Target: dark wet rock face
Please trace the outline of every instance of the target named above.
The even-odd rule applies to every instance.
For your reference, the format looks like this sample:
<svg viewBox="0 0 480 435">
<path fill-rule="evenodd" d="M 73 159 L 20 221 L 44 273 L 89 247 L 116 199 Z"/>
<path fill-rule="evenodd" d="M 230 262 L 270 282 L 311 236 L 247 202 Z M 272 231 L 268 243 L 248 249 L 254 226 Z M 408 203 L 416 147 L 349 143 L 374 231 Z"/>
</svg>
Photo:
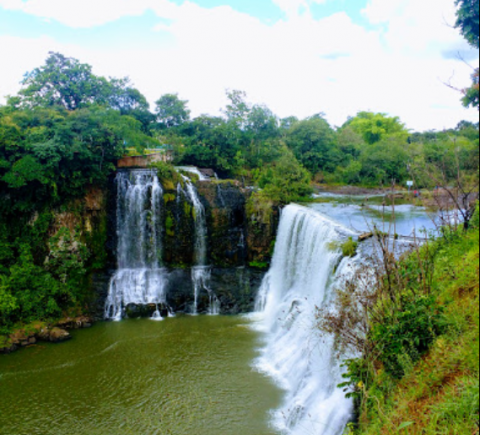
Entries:
<svg viewBox="0 0 480 435">
<path fill-rule="evenodd" d="M 254 310 L 256 297 L 265 273 L 264 272 L 245 267 L 237 268 L 213 268 L 211 274 L 211 278 L 209 286 L 219 300 L 222 314 L 236 314 L 252 312 Z M 192 313 L 194 301 L 194 289 L 191 276 L 191 270 L 175 270 L 170 273 L 167 294 L 167 303 L 174 312 Z M 208 313 L 210 305 L 210 294 L 204 289 L 200 292 L 198 304 L 198 313 L 202 314 Z"/>
</svg>

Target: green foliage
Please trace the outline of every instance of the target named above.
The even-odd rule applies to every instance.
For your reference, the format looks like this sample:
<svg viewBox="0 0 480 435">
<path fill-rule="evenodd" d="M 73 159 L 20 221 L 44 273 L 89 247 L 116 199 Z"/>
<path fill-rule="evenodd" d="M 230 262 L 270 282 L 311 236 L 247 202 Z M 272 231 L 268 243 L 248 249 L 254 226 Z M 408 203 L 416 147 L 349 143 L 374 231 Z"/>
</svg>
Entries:
<svg viewBox="0 0 480 435">
<path fill-rule="evenodd" d="M 479 0 L 456 0 L 456 5 L 458 6 L 456 26 L 464 37 L 469 43 L 473 47 L 477 49 L 480 47 L 480 4 Z M 480 108 L 480 71 L 477 67 L 472 77 L 472 85 L 464 91 L 463 103 L 465 107 Z"/>
<path fill-rule="evenodd" d="M 379 142 L 383 139 L 389 136 L 395 136 L 406 139 L 408 136 L 408 132 L 398 117 L 389 117 L 385 114 L 366 112 L 360 112 L 356 117 L 347 122 L 347 125 L 351 127 L 356 132 L 361 135 L 366 143 L 372 145 Z"/>
<path fill-rule="evenodd" d="M 334 132 L 326 120 L 320 116 L 316 116 L 307 120 L 298 122 L 294 124 L 287 134 L 287 144 L 294 153 L 299 162 L 313 174 L 326 170 L 332 172 L 337 165 L 336 152 L 337 150 L 334 145 Z"/>
<path fill-rule="evenodd" d="M 50 239 L 49 244 L 49 256 L 46 261 L 46 270 L 50 272 L 53 276 L 63 284 L 73 289 L 86 273 L 85 267 L 89 254 L 86 246 L 79 241 L 78 234 L 73 234 L 66 228 L 61 228 L 55 236 Z"/>
<path fill-rule="evenodd" d="M 250 262 L 249 265 L 252 269 L 253 268 L 261 270 L 266 270 L 269 268 L 269 264 L 268 262 L 252 261 L 254 262 Z"/>
<path fill-rule="evenodd" d="M 156 113 L 160 128 L 165 129 L 177 127 L 188 121 L 190 118 L 190 112 L 187 108 L 188 101 L 183 101 L 179 99 L 178 94 L 166 94 L 159 99 L 156 103 Z"/>
<path fill-rule="evenodd" d="M 71 111 L 96 105 L 107 107 L 117 110 L 123 115 L 130 115 L 144 121 L 148 119 L 148 113 L 149 105 L 145 97 L 137 90 L 132 87 L 129 79 L 112 79 L 108 80 L 102 77 L 95 76 L 90 65 L 81 63 L 77 59 L 69 58 L 59 53 L 51 52 L 44 66 L 37 68 L 26 75 L 22 83 L 23 87 L 18 97 L 11 98 L 9 102 L 11 107 L 33 108 L 37 107 L 50 108 L 62 108 Z"/>
<path fill-rule="evenodd" d="M 354 237 L 349 237 L 348 241 L 342 242 L 334 241 L 329 244 L 328 248 L 332 251 L 341 251 L 344 257 L 354 257 L 357 253 L 359 243 L 352 238 Z"/>
<path fill-rule="evenodd" d="M 162 162 L 156 162 L 151 165 L 157 172 L 159 179 L 164 187 L 166 189 L 171 191 L 175 189 L 178 183 L 184 183 L 180 175 L 176 170 L 174 166 L 168 163 Z"/>
<path fill-rule="evenodd" d="M 404 141 L 395 137 L 391 137 L 369 147 L 368 151 L 363 152 L 360 158 L 362 168 L 360 172 L 361 178 L 369 184 L 382 185 L 390 185 L 393 180 L 402 181 L 408 179 L 408 171 L 407 164 L 409 156 Z"/>
<path fill-rule="evenodd" d="M 18 308 L 14 314 L 14 319 L 29 322 L 40 318 L 58 316 L 61 314 L 61 305 L 68 300 L 68 294 L 65 288 L 41 267 L 36 265 L 34 262 L 32 254 L 28 245 L 22 245 L 18 261 L 10 270 L 10 274 L 8 278 L 8 287 L 12 296 L 17 300 Z"/>
<path fill-rule="evenodd" d="M 175 235 L 175 223 L 173 215 L 172 216 L 171 212 L 168 212 L 165 223 L 166 232 L 169 237 L 174 237 Z"/>
<path fill-rule="evenodd" d="M 78 110 L 70 113 L 60 110 L 42 109 L 10 111 L 4 108 L 0 110 L 0 179 L 0 213 L 30 212 L 41 208 L 46 204 L 54 204 L 83 195 L 87 186 L 94 184 L 102 186 L 114 170 L 116 161 L 123 156 L 127 142 L 133 146 L 142 147 L 154 141 L 142 134 L 140 122 L 128 116 L 123 116 L 117 111 L 95 108 Z"/>
<path fill-rule="evenodd" d="M 358 246 L 358 242 L 354 241 L 352 237 L 350 237 L 349 240 L 342 244 L 341 249 L 342 247 L 342 252 L 344 257 L 354 257 L 357 253 Z"/>
<path fill-rule="evenodd" d="M 263 198 L 270 200 L 278 204 L 286 204 L 296 201 L 300 201 L 311 195 L 312 189 L 310 185 L 311 177 L 308 171 L 300 165 L 293 155 L 289 155 L 286 151 L 277 163 L 271 166 L 265 168 L 261 171 L 259 171 L 256 180 L 258 184 L 263 190 L 260 194 Z"/>
<path fill-rule="evenodd" d="M 446 330 L 446 324 L 442 307 L 438 307 L 436 300 L 433 296 L 403 294 L 402 310 L 387 312 L 372 327 L 369 338 L 374 343 L 382 343 L 378 359 L 384 364 L 385 371 L 397 379 L 401 379 L 430 347 L 434 340 Z"/>
<path fill-rule="evenodd" d="M 0 334 L 8 332 L 8 328 L 11 323 L 9 320 L 14 312 L 18 309 L 17 299 L 11 294 L 8 284 L 7 277 L 0 275 Z"/>
<path fill-rule="evenodd" d="M 413 435 L 420 433 L 427 435 L 476 433 L 478 429 L 479 396 L 478 387 L 480 369 L 478 356 L 479 344 L 478 320 L 479 278 L 479 228 L 471 228 L 468 232 L 461 229 L 450 237 L 431 242 L 419 251 L 405 258 L 394 268 L 404 284 L 400 293 L 393 292 L 386 294 L 372 305 L 372 293 L 366 294 L 366 299 L 353 298 L 353 310 L 347 317 L 354 317 L 359 308 L 369 306 L 369 319 L 366 341 L 361 343 L 364 357 L 346 361 L 345 383 L 341 385 L 349 396 L 355 399 L 359 416 L 358 424 L 351 428 L 354 434 L 371 435 L 382 433 L 402 433 Z M 385 276 L 385 291 L 389 287 Z M 335 317 L 345 322 L 345 317 Z M 430 267 L 425 261 L 429 257 Z"/>
<path fill-rule="evenodd" d="M 472 85 L 464 90 L 464 94 L 463 101 L 464 106 L 468 108 L 470 107 L 479 109 L 480 105 L 480 69 L 477 68 L 472 75 Z"/>
<path fill-rule="evenodd" d="M 478 49 L 480 46 L 480 33 L 479 29 L 480 23 L 480 4 L 479 0 L 456 0 L 455 2 L 458 7 L 456 27 L 459 28 L 462 34 L 465 38 L 473 47 Z"/>
</svg>

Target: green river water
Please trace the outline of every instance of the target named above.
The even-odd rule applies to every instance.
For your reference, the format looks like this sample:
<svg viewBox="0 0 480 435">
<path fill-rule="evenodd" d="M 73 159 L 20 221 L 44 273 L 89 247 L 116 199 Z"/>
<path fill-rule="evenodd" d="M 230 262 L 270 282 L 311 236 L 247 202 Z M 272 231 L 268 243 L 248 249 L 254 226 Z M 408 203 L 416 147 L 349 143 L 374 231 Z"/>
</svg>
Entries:
<svg viewBox="0 0 480 435">
<path fill-rule="evenodd" d="M 252 330 L 248 319 L 241 317 L 199 317 L 173 317 L 162 322 L 147 320 L 128 320 L 117 323 L 99 323 L 89 330 L 73 331 L 73 340 L 60 345 L 41 344 L 7 356 L 0 356 L 0 434 L 9 435 L 273 435 L 274 431 L 269 428 L 269 410 L 279 407 L 282 393 L 269 379 L 252 369 L 252 362 L 256 357 L 261 338 L 258 333 Z"/>
</svg>

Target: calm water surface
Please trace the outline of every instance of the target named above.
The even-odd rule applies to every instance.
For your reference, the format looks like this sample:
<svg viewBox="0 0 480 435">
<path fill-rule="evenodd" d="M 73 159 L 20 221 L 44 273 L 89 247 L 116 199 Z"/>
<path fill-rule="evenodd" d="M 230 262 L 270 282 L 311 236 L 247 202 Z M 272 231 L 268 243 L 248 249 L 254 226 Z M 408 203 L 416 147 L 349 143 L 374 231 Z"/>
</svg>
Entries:
<svg viewBox="0 0 480 435">
<path fill-rule="evenodd" d="M 368 201 L 361 197 L 335 196 L 327 196 L 324 203 L 312 204 L 308 204 L 307 206 L 323 214 L 347 227 L 359 232 L 364 232 L 371 231 L 375 225 L 382 231 L 394 233 L 394 228 L 392 223 L 393 215 L 391 206 L 381 206 L 382 198 L 372 198 Z M 395 207 L 396 234 L 407 237 L 416 235 L 419 236 L 424 235 L 424 231 L 430 232 L 436 230 L 435 221 L 438 217 L 436 213 L 428 212 L 424 207 L 420 207 L 407 204 L 400 204 Z"/>
<path fill-rule="evenodd" d="M 282 393 L 270 380 L 252 369 L 252 362 L 258 356 L 256 350 L 260 345 L 260 335 L 250 328 L 249 320 L 241 317 L 178 317 L 157 323 L 150 320 L 129 320 L 118 323 L 99 323 L 89 330 L 73 332 L 74 340 L 60 345 L 43 344 L 6 356 L 0 356 L 0 434 L 5 435 L 235 435 L 275 435 L 269 426 L 269 411 L 280 406 Z"/>
</svg>

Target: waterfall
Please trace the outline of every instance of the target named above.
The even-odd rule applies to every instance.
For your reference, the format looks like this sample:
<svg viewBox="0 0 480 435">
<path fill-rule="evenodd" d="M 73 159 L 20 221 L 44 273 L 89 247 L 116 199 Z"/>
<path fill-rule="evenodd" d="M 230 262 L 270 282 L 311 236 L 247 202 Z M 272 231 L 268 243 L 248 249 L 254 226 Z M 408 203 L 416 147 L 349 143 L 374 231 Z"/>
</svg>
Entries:
<svg viewBox="0 0 480 435">
<path fill-rule="evenodd" d="M 165 291 L 168 277 L 165 269 L 161 267 L 163 251 L 162 240 L 163 225 L 162 220 L 163 190 L 155 170 L 133 170 L 126 172 L 119 172 L 116 178 L 117 192 L 117 232 L 118 244 L 117 248 L 118 268 L 110 283 L 109 294 L 106 303 L 105 318 L 119 320 L 124 316 L 125 307 L 131 304 L 145 305 L 166 303 L 166 295 Z"/>
<path fill-rule="evenodd" d="M 316 307 L 328 307 L 332 302 L 336 282 L 353 267 L 351 258 L 341 261 L 341 254 L 333 242 L 337 242 L 352 234 L 346 229 L 311 210 L 297 205 L 291 205 L 283 209 L 272 266 L 264 280 L 258 298 L 257 307 L 262 313 L 259 326 L 266 334 L 266 342 L 256 367 L 273 377 L 286 392 L 286 399 L 282 407 L 273 414 L 274 424 L 281 433 L 291 435 L 341 435 L 352 416 L 353 408 L 351 401 L 345 398 L 345 393 L 336 386 L 343 382 L 341 364 L 333 350 L 333 338 L 320 336 L 315 327 Z"/>
<path fill-rule="evenodd" d="M 206 291 L 209 296 L 209 314 L 216 315 L 220 313 L 220 304 L 218 299 L 213 291 L 210 287 L 211 273 L 211 268 L 207 264 L 207 245 L 208 233 L 206 215 L 205 209 L 200 199 L 197 191 L 191 180 L 187 176 L 181 175 L 186 184 L 186 193 L 194 208 L 195 234 L 195 265 L 192 271 L 192 281 L 194 289 L 194 305 L 193 310 L 194 314 L 198 314 L 198 308 L 199 298 L 201 291 Z"/>
</svg>

